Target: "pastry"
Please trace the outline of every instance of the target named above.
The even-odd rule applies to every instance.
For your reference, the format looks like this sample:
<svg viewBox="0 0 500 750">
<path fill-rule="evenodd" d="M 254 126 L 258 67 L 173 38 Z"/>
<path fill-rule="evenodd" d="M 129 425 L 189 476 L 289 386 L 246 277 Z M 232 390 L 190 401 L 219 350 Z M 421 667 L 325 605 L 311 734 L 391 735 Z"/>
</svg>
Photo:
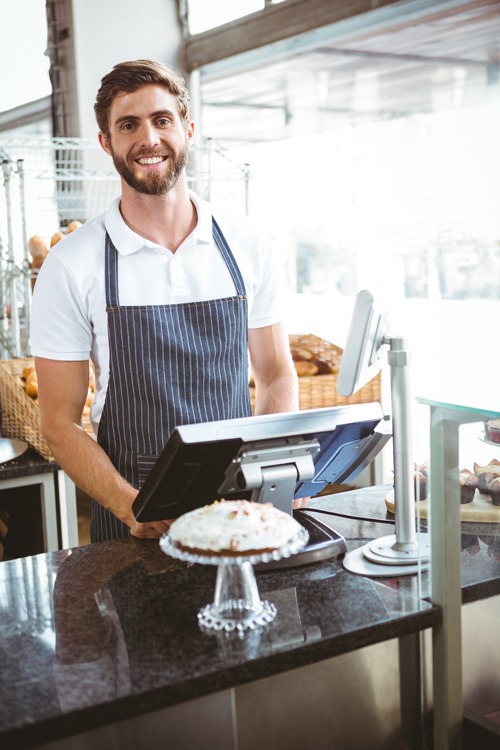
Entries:
<svg viewBox="0 0 500 750">
<path fill-rule="evenodd" d="M 28 241 L 28 246 L 29 250 L 32 260 L 32 266 L 39 268 L 43 262 L 48 253 L 48 250 L 44 239 L 39 235 L 33 235 Z"/>
<path fill-rule="evenodd" d="M 428 468 L 426 464 L 416 467 L 414 474 L 414 483 L 415 497 L 417 501 L 424 500 L 427 498 L 428 476 Z"/>
<path fill-rule="evenodd" d="M 63 232 L 58 231 L 53 234 L 51 238 L 50 245 L 51 249 L 54 246 L 66 236 L 62 233 Z"/>
<path fill-rule="evenodd" d="M 67 228 L 67 234 L 71 233 L 83 225 L 82 224 L 81 222 L 77 220 L 73 220 L 68 223 Z"/>
<path fill-rule="evenodd" d="M 485 429 L 486 437 L 490 440 L 495 443 L 500 443 L 500 420 L 490 420 L 485 423 Z"/>
<path fill-rule="evenodd" d="M 197 554 L 229 556 L 257 554 L 274 550 L 287 544 L 300 530 L 300 525 L 291 515 L 277 509 L 270 503 L 257 503 L 245 500 L 221 500 L 186 513 L 173 522 L 169 532 L 171 540 L 183 549 Z"/>
<path fill-rule="evenodd" d="M 294 364 L 298 377 L 309 376 L 315 376 L 318 372 L 318 367 L 313 362 L 309 361 L 295 361 Z"/>
<path fill-rule="evenodd" d="M 496 506 L 500 506 L 500 476 L 495 476 L 490 482 L 489 487 L 489 491 L 491 495 L 492 504 Z"/>
<path fill-rule="evenodd" d="M 339 372 L 339 366 L 329 361 L 323 360 L 315 357 L 312 361 L 313 364 L 317 366 L 318 369 L 317 374 L 321 375 L 324 374 L 331 374 Z"/>
<path fill-rule="evenodd" d="M 460 500 L 461 504 L 466 504 L 472 502 L 479 483 L 479 478 L 472 472 L 466 469 L 462 469 L 459 473 L 460 493 Z"/>
<path fill-rule="evenodd" d="M 305 349 L 299 350 L 292 350 L 292 359 L 295 361 L 312 361 L 315 356 L 313 352 L 309 350 Z"/>
<path fill-rule="evenodd" d="M 489 494 L 489 484 L 493 478 L 500 475 L 500 461 L 494 459 L 487 465 L 481 466 L 475 462 L 473 466 L 475 475 L 478 477 L 478 486 L 480 492 Z"/>
</svg>

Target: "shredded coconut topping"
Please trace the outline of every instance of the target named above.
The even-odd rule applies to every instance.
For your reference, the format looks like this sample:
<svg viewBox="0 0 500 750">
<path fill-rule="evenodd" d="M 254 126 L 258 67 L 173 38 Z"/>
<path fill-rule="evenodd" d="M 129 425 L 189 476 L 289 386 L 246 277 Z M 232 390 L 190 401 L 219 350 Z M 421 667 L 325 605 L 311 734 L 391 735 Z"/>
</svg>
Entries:
<svg viewBox="0 0 500 750">
<path fill-rule="evenodd" d="M 263 550 L 279 548 L 288 543 L 302 527 L 291 515 L 277 509 L 270 503 L 263 504 L 244 500 L 226 501 L 222 500 L 189 512 L 175 520 L 170 527 L 170 536 L 173 541 L 187 548 L 209 551 L 217 553 L 222 551 L 243 552 L 250 550 Z"/>
</svg>

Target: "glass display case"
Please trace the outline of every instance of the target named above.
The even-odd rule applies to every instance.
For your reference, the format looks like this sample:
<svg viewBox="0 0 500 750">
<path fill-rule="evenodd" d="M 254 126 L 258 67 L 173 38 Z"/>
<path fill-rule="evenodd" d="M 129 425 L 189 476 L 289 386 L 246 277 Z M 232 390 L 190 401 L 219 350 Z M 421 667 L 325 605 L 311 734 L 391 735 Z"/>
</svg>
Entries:
<svg viewBox="0 0 500 750">
<path fill-rule="evenodd" d="M 498 531 L 500 527 L 500 437 L 496 430 L 500 425 L 500 409 L 491 410 L 419 398 L 417 408 L 425 411 L 428 434 L 421 442 L 431 447 L 427 465 L 421 469 L 428 477 L 427 496 L 417 496 L 417 513 L 428 517 L 431 540 L 431 599 L 441 610 L 441 624 L 433 631 L 434 747 L 462 748 L 463 696 L 463 663 L 462 603 L 474 597 L 483 598 L 500 593 L 500 553 Z"/>
</svg>

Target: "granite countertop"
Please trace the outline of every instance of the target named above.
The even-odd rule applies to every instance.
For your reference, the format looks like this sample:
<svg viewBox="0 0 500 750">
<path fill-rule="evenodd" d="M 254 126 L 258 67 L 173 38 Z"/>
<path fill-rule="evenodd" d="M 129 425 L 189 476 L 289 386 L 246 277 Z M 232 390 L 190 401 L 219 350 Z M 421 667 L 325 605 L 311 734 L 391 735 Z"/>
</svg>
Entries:
<svg viewBox="0 0 500 750">
<path fill-rule="evenodd" d="M 0 480 L 6 480 L 29 476 L 34 476 L 43 473 L 48 473 L 53 472 L 59 469 L 58 464 L 54 461 L 48 460 L 39 455 L 30 445 L 25 453 L 12 460 L 0 463 Z"/>
<path fill-rule="evenodd" d="M 181 702 L 321 660 L 375 643 L 432 627 L 438 620 L 438 610 L 427 601 L 428 575 L 370 579 L 347 572 L 338 558 L 300 567 L 256 572 L 259 593 L 277 605 L 277 620 L 265 629 L 250 632 L 245 636 L 202 633 L 197 624 L 197 610 L 213 600 L 216 569 L 210 566 L 192 565 L 171 559 L 162 553 L 157 542 L 126 539 L 0 563 L 0 643 L 2 674 L 0 685 L 0 746 L 19 750 Z M 384 502 L 387 486 L 319 498 L 310 503 L 313 507 L 359 517 L 350 518 L 317 514 L 345 536 L 348 550 L 370 540 L 393 532 Z M 499 584 L 500 563 L 490 552 L 497 537 L 489 533 L 464 535 L 464 575 L 471 592 L 488 580 L 493 587 Z"/>
<path fill-rule="evenodd" d="M 394 516 L 386 511 L 385 499 L 392 486 L 387 484 L 352 492 L 328 496 L 311 502 L 312 508 L 321 505 L 322 509 L 353 516 L 360 519 L 374 519 L 356 522 L 348 518 L 318 514 L 318 517 L 324 519 L 345 537 L 348 550 L 354 549 L 364 544 L 366 540 L 394 533 L 394 526 L 384 522 L 394 523 Z M 461 525 L 461 548 L 460 557 L 461 571 L 462 601 L 465 603 L 500 594 L 500 524 L 494 522 L 480 523 L 463 523 Z M 421 578 L 420 595 L 430 598 L 430 572 L 424 572 Z M 422 531 L 426 531 L 426 521 L 422 521 Z"/>
</svg>

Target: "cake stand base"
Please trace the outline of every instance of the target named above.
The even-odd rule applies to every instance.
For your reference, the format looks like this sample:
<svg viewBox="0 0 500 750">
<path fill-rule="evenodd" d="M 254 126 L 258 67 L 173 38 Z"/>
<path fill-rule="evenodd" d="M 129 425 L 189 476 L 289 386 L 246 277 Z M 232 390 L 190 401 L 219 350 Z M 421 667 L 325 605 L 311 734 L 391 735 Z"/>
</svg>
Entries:
<svg viewBox="0 0 500 750">
<path fill-rule="evenodd" d="M 213 603 L 202 608 L 198 614 L 199 624 L 208 629 L 223 630 L 229 632 L 236 630 L 241 631 L 266 625 L 276 618 L 276 607 L 268 602 L 260 600 L 257 584 L 252 564 L 247 560 L 227 558 L 218 566 L 214 599 Z"/>
<path fill-rule="evenodd" d="M 184 549 L 173 542 L 168 533 L 164 534 L 160 540 L 160 548 L 167 554 L 177 559 L 192 563 L 217 565 L 217 572 L 214 601 L 198 611 L 198 620 L 200 629 L 207 632 L 227 634 L 234 632 L 241 636 L 250 631 L 256 631 L 260 628 L 269 624 L 276 618 L 277 612 L 275 605 L 267 601 L 261 601 L 259 594 L 253 564 L 269 562 L 294 555 L 304 547 L 308 540 L 308 532 L 302 526 L 286 545 L 276 549 L 255 553 L 221 556 L 217 554 L 204 554 Z"/>
<path fill-rule="evenodd" d="M 257 611 L 248 607 L 248 603 L 242 600 L 231 600 L 224 603 L 224 607 L 211 604 L 207 605 L 199 611 L 198 616 L 199 625 L 204 629 L 209 630 L 228 632 L 241 632 L 247 630 L 253 630 L 267 625 L 275 619 L 277 612 L 275 605 L 265 600 L 259 602 L 260 607 Z"/>
</svg>

